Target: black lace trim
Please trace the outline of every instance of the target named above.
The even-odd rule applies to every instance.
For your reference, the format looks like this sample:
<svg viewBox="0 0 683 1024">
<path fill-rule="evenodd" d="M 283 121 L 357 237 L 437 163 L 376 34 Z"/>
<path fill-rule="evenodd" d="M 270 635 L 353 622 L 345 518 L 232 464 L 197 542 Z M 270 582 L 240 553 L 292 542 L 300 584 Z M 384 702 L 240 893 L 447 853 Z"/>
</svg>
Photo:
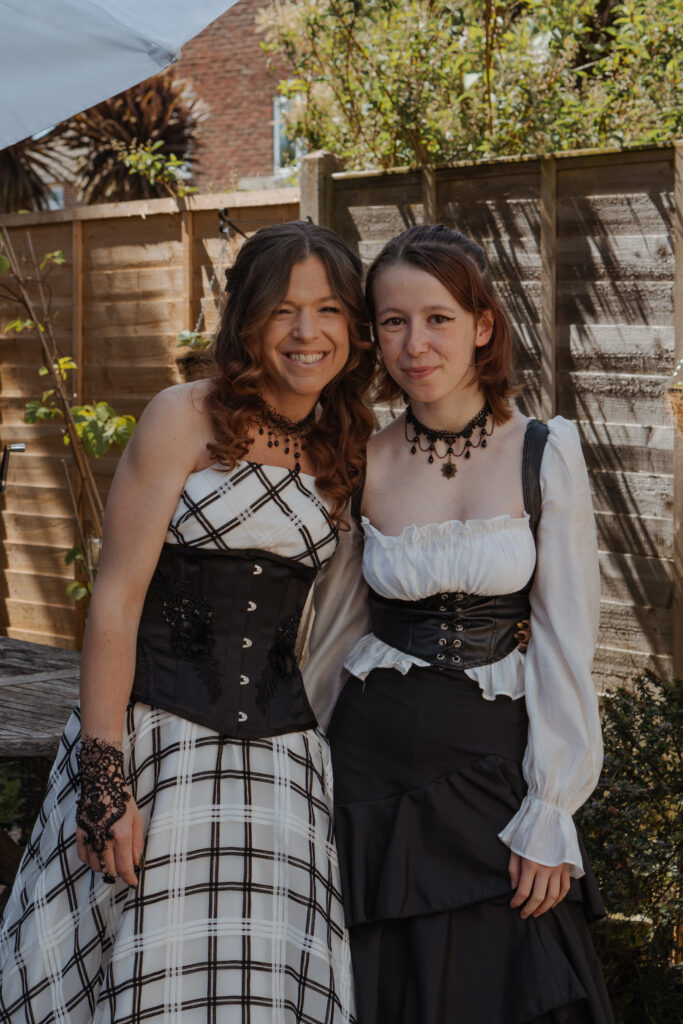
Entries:
<svg viewBox="0 0 683 1024">
<path fill-rule="evenodd" d="M 256 703 L 260 710 L 264 713 L 276 690 L 279 681 L 295 674 L 298 670 L 298 665 L 295 653 L 295 649 L 302 609 L 284 617 L 278 625 L 266 656 L 266 662 L 256 687 Z"/>
<path fill-rule="evenodd" d="M 77 825 L 84 831 L 87 844 L 98 857 L 104 852 L 107 841 L 113 840 L 112 826 L 124 816 L 131 794 L 127 789 L 123 766 L 123 752 L 112 745 L 95 737 L 83 735 L 77 756 L 80 779 L 80 792 L 76 817 Z"/>
<path fill-rule="evenodd" d="M 212 703 L 216 701 L 221 691 L 220 664 L 212 655 L 215 639 L 213 630 L 214 612 L 212 604 L 195 592 L 187 581 L 175 579 L 158 567 L 151 581 L 162 600 L 162 616 L 171 629 L 171 648 L 177 656 L 192 662 L 202 682 L 206 688 Z"/>
</svg>

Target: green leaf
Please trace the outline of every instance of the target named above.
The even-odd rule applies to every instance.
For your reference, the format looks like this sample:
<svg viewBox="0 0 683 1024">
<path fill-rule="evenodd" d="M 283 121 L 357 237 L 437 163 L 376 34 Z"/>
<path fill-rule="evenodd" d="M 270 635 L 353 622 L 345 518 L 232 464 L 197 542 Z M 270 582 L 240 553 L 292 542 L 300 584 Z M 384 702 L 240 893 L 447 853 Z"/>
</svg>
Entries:
<svg viewBox="0 0 683 1024">
<path fill-rule="evenodd" d="M 48 263 L 51 263 L 55 265 L 61 265 L 65 263 L 66 259 L 62 251 L 59 249 L 45 254 L 39 266 L 41 270 L 45 268 Z"/>
<path fill-rule="evenodd" d="M 78 558 L 82 557 L 83 551 L 81 544 L 75 544 L 65 555 L 64 560 L 66 565 L 70 565 Z"/>
<path fill-rule="evenodd" d="M 207 348 L 210 343 L 211 339 L 197 331 L 183 330 L 178 334 L 178 345 L 181 347 L 188 347 L 194 351 L 201 351 Z"/>
<path fill-rule="evenodd" d="M 66 596 L 70 597 L 77 601 L 87 597 L 90 591 L 88 587 L 77 580 L 75 580 L 68 584 L 65 589 Z"/>
<path fill-rule="evenodd" d="M 5 333 L 15 332 L 20 333 L 25 330 L 35 329 L 36 325 L 32 319 L 15 318 L 15 319 L 8 322 L 5 327 Z"/>
<path fill-rule="evenodd" d="M 4 274 L 8 272 L 10 268 L 10 261 L 4 253 L 0 252 L 0 274 Z"/>
<path fill-rule="evenodd" d="M 47 406 L 38 400 L 30 400 L 25 404 L 24 422 L 28 423 L 32 423 L 48 421 L 55 419 L 62 418 L 63 414 L 58 408 L 51 406 Z"/>
</svg>

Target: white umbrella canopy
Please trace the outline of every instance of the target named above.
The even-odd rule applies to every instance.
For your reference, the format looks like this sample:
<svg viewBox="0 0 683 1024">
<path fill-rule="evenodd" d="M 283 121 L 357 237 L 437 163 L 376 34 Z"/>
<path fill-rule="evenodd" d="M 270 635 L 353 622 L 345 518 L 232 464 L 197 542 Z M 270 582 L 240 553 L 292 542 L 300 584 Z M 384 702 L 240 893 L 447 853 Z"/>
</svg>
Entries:
<svg viewBox="0 0 683 1024">
<path fill-rule="evenodd" d="M 179 47 L 239 0 L 0 0 L 0 149 L 39 132 L 132 86 L 164 69 L 179 56 Z"/>
</svg>

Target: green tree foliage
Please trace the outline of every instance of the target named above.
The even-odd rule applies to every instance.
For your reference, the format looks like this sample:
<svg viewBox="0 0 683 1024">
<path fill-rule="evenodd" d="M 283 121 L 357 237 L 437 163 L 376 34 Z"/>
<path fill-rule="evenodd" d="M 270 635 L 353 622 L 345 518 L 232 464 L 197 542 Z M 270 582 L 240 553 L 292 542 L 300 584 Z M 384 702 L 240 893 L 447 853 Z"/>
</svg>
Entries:
<svg viewBox="0 0 683 1024">
<path fill-rule="evenodd" d="M 65 172 L 65 166 L 54 146 L 54 138 L 44 136 L 39 139 L 28 138 L 13 145 L 0 150 L 0 213 L 12 213 L 24 210 L 40 210 L 49 208 L 50 203 L 54 196 L 49 184 Z"/>
<path fill-rule="evenodd" d="M 186 173 L 194 150 L 196 130 L 200 116 L 200 103 L 188 91 L 184 84 L 176 81 L 171 71 L 166 71 L 75 116 L 60 126 L 61 143 L 73 153 L 77 185 L 85 202 L 123 201 L 168 196 L 170 180 L 183 191 L 182 172 Z M 184 194 L 195 190 L 185 184 Z"/>
<path fill-rule="evenodd" d="M 311 148 L 327 148 L 343 158 L 349 168 L 434 164 L 463 159 L 666 141 L 683 132 L 683 6 L 679 0 L 562 0 L 519 0 L 515 3 L 474 0 L 447 3 L 430 0 L 276 0 L 260 16 L 263 44 L 275 69 L 286 67 L 288 77 L 280 83 L 280 90 L 289 100 L 289 132 Z"/>
</svg>

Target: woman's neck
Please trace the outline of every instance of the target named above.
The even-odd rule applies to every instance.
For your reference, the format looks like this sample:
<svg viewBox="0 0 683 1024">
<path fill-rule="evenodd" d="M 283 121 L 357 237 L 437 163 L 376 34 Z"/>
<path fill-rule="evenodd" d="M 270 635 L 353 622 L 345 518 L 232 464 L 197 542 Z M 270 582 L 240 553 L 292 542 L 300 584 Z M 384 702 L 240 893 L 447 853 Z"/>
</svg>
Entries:
<svg viewBox="0 0 683 1024">
<path fill-rule="evenodd" d="M 285 395 L 273 394 L 268 389 L 260 390 L 260 398 L 278 414 L 293 422 L 298 422 L 308 416 L 316 406 L 319 396 L 289 394 Z"/>
<path fill-rule="evenodd" d="M 484 394 L 479 388 L 472 391 L 465 392 L 454 399 L 452 394 L 443 399 L 432 402 L 411 401 L 410 406 L 416 418 L 426 426 L 434 430 L 447 430 L 456 432 L 461 430 L 480 412 L 486 401 Z"/>
</svg>

